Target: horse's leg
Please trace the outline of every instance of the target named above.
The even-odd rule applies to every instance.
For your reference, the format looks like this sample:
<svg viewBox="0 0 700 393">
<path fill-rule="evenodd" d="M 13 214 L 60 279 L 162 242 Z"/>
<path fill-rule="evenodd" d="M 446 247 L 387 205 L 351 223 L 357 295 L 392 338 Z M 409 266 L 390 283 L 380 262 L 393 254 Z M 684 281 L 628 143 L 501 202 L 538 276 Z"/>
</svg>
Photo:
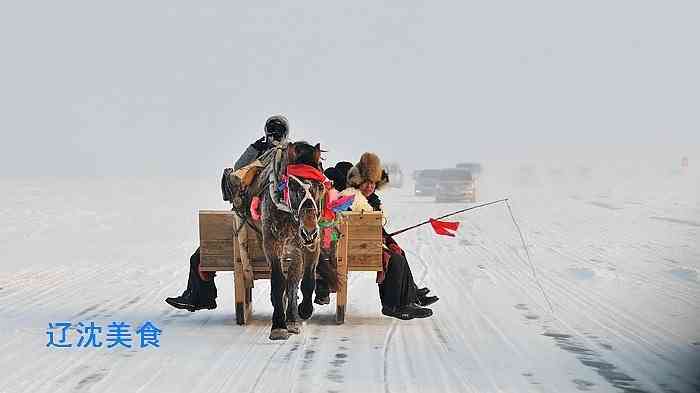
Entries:
<svg viewBox="0 0 700 393">
<path fill-rule="evenodd" d="M 287 285 L 287 280 L 284 275 L 282 270 L 281 261 L 279 257 L 275 255 L 267 257 L 271 268 L 271 301 L 274 309 L 272 319 L 272 327 L 270 335 L 270 340 L 285 340 L 289 338 L 289 334 L 287 330 L 284 307 L 284 299 L 285 289 Z"/>
<path fill-rule="evenodd" d="M 297 306 L 298 300 L 298 281 L 295 281 L 288 278 L 287 287 L 288 302 L 287 304 L 286 315 L 287 329 L 289 333 L 298 334 L 300 333 L 300 324 L 298 320 Z"/>
<path fill-rule="evenodd" d="M 299 316 L 303 319 L 307 319 L 311 317 L 313 310 L 312 296 L 315 289 L 315 271 L 320 253 L 320 245 L 317 241 L 314 250 L 310 251 L 304 248 L 303 255 L 303 269 L 304 267 L 303 277 L 301 281 L 301 289 L 303 297 L 298 309 Z"/>
<path fill-rule="evenodd" d="M 287 320 L 287 328 L 290 333 L 299 334 L 300 332 L 300 327 L 298 311 L 298 293 L 301 269 L 303 258 L 302 253 L 297 249 L 293 249 L 288 253 L 289 261 L 289 266 L 287 274 L 287 290 L 288 300 L 286 312 Z"/>
</svg>

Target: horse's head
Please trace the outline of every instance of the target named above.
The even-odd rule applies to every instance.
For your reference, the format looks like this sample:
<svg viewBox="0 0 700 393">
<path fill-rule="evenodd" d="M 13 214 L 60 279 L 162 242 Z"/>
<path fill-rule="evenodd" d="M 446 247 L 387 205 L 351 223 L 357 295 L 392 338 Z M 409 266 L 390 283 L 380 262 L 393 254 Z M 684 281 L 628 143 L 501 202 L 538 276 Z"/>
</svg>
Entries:
<svg viewBox="0 0 700 393">
<path fill-rule="evenodd" d="M 288 146 L 287 184 L 289 196 L 289 206 L 295 221 L 299 224 L 298 235 L 304 245 L 310 246 L 317 240 L 319 233 L 318 219 L 321 213 L 320 201 L 325 191 L 323 181 L 324 177 L 320 169 L 320 144 L 313 146 L 305 142 L 296 142 Z"/>
</svg>

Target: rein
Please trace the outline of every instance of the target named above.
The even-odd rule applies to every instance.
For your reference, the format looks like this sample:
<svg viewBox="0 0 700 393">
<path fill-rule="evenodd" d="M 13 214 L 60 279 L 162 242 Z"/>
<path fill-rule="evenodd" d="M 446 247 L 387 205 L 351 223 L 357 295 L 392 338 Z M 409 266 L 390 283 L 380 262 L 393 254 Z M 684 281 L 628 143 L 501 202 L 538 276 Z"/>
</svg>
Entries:
<svg viewBox="0 0 700 393">
<path fill-rule="evenodd" d="M 303 207 L 307 200 L 311 202 L 312 206 L 316 211 L 317 219 L 321 216 L 322 212 L 310 191 L 312 185 L 302 180 L 313 181 L 318 181 L 325 184 L 328 180 L 322 172 L 313 166 L 305 164 L 288 164 L 285 169 L 286 175 L 279 183 L 276 189 L 277 192 L 281 191 L 285 194 L 284 200 L 286 211 L 292 214 L 295 222 L 299 222 L 300 214 Z M 289 197 L 289 181 L 294 181 L 301 186 L 304 191 L 304 196 L 296 209 L 291 205 L 291 201 Z"/>
<path fill-rule="evenodd" d="M 304 190 L 304 196 L 299 204 L 298 208 L 294 209 L 291 205 L 291 201 L 287 201 L 293 214 L 295 221 L 298 222 L 300 214 L 302 207 L 307 200 L 310 200 L 313 207 L 317 213 L 317 218 L 320 217 L 321 212 L 316 203 L 310 191 L 311 185 L 302 181 L 294 175 L 289 175 L 289 179 L 296 181 Z"/>
<path fill-rule="evenodd" d="M 266 190 L 275 209 L 279 212 L 289 213 L 293 220 L 298 226 L 298 235 L 305 247 L 310 250 L 318 244 L 313 241 L 318 237 L 319 229 L 318 223 L 313 230 L 307 230 L 304 225 L 301 225 L 302 213 L 311 209 L 316 209 L 317 220 L 322 214 L 319 205 L 311 192 L 312 182 L 317 181 L 325 185 L 328 181 L 323 172 L 317 168 L 315 163 L 309 164 L 288 163 L 298 155 L 290 155 L 289 146 L 277 146 L 276 151 L 272 155 L 266 175 L 266 181 L 261 189 Z M 290 187 L 291 182 L 295 182 L 303 189 L 303 195 L 299 194 L 301 200 L 297 207 L 293 206 L 290 196 Z M 273 230 L 273 236 L 277 237 L 275 226 L 276 220 L 272 219 L 271 223 Z M 309 200 L 312 205 L 305 208 Z M 310 161 L 304 157 L 303 161 Z"/>
</svg>

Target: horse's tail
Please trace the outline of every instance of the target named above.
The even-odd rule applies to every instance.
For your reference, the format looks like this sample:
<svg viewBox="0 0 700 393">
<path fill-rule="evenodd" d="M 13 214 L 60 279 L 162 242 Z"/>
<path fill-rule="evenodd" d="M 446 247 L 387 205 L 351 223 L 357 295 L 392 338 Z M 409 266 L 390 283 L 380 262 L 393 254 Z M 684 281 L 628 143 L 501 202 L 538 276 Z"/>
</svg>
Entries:
<svg viewBox="0 0 700 393">
<path fill-rule="evenodd" d="M 316 270 L 320 277 L 327 283 L 329 288 L 333 291 L 337 291 L 339 284 L 339 276 L 338 272 L 337 265 L 335 258 L 331 258 L 331 253 L 322 252 L 317 266 Z"/>
</svg>

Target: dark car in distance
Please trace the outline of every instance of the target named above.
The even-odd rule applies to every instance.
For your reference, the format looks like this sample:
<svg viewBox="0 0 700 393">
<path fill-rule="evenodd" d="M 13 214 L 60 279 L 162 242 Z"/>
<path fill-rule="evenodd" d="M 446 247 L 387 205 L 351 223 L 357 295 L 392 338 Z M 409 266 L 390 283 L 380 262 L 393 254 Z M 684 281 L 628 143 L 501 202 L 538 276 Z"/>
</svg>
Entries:
<svg viewBox="0 0 700 393">
<path fill-rule="evenodd" d="M 426 169 L 424 170 L 419 170 L 414 173 L 415 178 L 414 193 L 415 196 L 435 196 L 435 188 L 440 176 L 441 170 L 437 169 Z"/>
<path fill-rule="evenodd" d="M 469 170 L 468 171 L 472 174 L 473 177 L 477 178 L 481 175 L 482 169 L 482 168 L 481 164 L 473 162 L 463 162 L 458 164 L 457 163 L 456 168 Z"/>
</svg>

